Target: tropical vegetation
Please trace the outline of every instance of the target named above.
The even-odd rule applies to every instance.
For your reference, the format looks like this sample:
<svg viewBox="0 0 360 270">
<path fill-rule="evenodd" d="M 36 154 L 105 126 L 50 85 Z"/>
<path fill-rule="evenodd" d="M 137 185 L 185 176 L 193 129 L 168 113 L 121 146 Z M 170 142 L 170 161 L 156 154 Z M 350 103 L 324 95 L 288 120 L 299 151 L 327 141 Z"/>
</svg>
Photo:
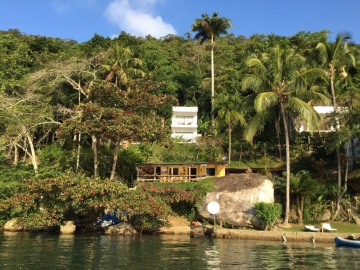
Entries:
<svg viewBox="0 0 360 270">
<path fill-rule="evenodd" d="M 146 185 L 134 192 L 129 190 L 136 176 L 135 164 L 142 162 L 203 162 L 227 160 L 230 167 L 260 167 L 274 180 L 279 202 L 283 204 L 283 220 L 285 224 L 293 220 L 293 208 L 298 222 L 319 217 L 320 209 L 331 208 L 332 218 L 351 218 L 340 211 L 346 207 L 357 206 L 358 175 L 359 101 L 360 78 L 359 65 L 360 46 L 351 42 L 350 36 L 340 33 L 333 42 L 327 30 L 312 33 L 302 31 L 288 37 L 257 34 L 247 37 L 228 34 L 232 21 L 215 13 L 211 17 L 204 13 L 190 28 L 195 34 L 188 33 L 184 36 L 169 35 L 158 39 L 151 36 L 138 37 L 122 32 L 116 38 L 112 39 L 95 34 L 90 40 L 80 43 L 74 40 L 27 35 L 16 29 L 0 30 L 0 219 L 4 221 L 14 217 L 27 226 L 60 224 L 72 212 L 78 215 L 104 206 L 132 210 L 134 220 L 143 224 L 161 219 L 170 213 L 181 212 L 191 218 L 202 195 L 212 187 L 204 182 L 202 187 L 187 182 L 186 187 Z M 187 144 L 171 137 L 170 127 L 172 106 L 198 106 L 198 132 L 202 135 L 195 144 Z M 324 119 L 328 127 L 327 132 L 318 132 L 317 128 L 321 119 L 313 106 L 333 105 L 334 111 Z M 277 167 L 287 172 L 282 175 L 269 175 L 269 167 Z M 186 205 L 185 210 L 178 205 L 174 207 L 174 202 Z M 299 128 L 299 123 L 308 127 L 304 131 Z"/>
</svg>

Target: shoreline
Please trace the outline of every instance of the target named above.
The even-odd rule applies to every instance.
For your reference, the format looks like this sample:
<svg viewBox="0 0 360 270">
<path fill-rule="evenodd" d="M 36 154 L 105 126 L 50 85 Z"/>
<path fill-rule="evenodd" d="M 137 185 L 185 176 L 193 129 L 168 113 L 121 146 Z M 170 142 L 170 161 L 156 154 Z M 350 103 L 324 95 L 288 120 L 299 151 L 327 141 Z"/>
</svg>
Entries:
<svg viewBox="0 0 360 270">
<path fill-rule="evenodd" d="M 312 238 L 315 238 L 315 242 L 324 243 L 333 243 L 336 236 L 341 236 L 339 237 L 345 238 L 352 234 L 348 233 L 328 232 L 287 232 L 282 230 L 270 231 L 263 231 L 240 229 L 235 229 L 215 228 L 215 232 L 213 226 L 202 226 L 194 227 L 189 225 L 189 226 L 174 227 L 164 228 L 160 228 L 158 233 L 161 235 L 188 235 L 191 237 L 210 237 L 215 238 L 234 239 L 253 240 L 257 240 L 276 241 L 283 242 L 283 236 L 287 237 L 286 238 L 286 242 L 313 242 Z"/>
</svg>

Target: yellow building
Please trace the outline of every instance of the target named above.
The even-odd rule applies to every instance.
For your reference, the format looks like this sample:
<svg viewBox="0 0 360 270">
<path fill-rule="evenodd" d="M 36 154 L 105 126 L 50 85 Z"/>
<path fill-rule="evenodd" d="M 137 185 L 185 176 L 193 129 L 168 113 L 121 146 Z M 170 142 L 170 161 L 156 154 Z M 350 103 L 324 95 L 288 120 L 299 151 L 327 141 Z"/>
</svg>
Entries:
<svg viewBox="0 0 360 270">
<path fill-rule="evenodd" d="M 226 162 L 212 162 L 208 163 L 202 162 L 197 162 L 195 163 L 142 163 L 136 164 L 137 176 L 136 181 L 142 182 L 147 181 L 172 182 L 195 181 L 199 181 L 207 177 L 216 177 L 225 176 L 225 168 L 227 164 Z"/>
</svg>

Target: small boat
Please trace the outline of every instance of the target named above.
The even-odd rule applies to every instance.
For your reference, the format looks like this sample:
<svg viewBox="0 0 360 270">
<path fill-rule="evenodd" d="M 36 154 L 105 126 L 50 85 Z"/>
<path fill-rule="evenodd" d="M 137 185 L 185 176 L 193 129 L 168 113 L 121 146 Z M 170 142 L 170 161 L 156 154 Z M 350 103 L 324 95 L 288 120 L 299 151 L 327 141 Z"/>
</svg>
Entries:
<svg viewBox="0 0 360 270">
<path fill-rule="evenodd" d="M 356 240 L 353 240 L 342 238 L 338 236 L 336 238 L 335 236 L 334 242 L 338 245 L 344 246 L 355 247 L 360 248 L 360 240 L 354 239 Z"/>
</svg>

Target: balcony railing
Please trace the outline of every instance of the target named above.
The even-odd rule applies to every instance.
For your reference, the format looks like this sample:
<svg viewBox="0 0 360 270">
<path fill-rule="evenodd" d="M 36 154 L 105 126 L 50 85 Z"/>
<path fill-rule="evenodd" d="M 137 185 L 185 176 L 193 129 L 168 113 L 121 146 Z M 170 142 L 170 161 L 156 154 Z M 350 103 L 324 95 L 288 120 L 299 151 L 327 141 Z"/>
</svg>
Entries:
<svg viewBox="0 0 360 270">
<path fill-rule="evenodd" d="M 204 179 L 210 175 L 146 175 L 142 176 L 138 175 L 136 181 L 141 182 L 195 182 L 200 181 Z"/>
</svg>

